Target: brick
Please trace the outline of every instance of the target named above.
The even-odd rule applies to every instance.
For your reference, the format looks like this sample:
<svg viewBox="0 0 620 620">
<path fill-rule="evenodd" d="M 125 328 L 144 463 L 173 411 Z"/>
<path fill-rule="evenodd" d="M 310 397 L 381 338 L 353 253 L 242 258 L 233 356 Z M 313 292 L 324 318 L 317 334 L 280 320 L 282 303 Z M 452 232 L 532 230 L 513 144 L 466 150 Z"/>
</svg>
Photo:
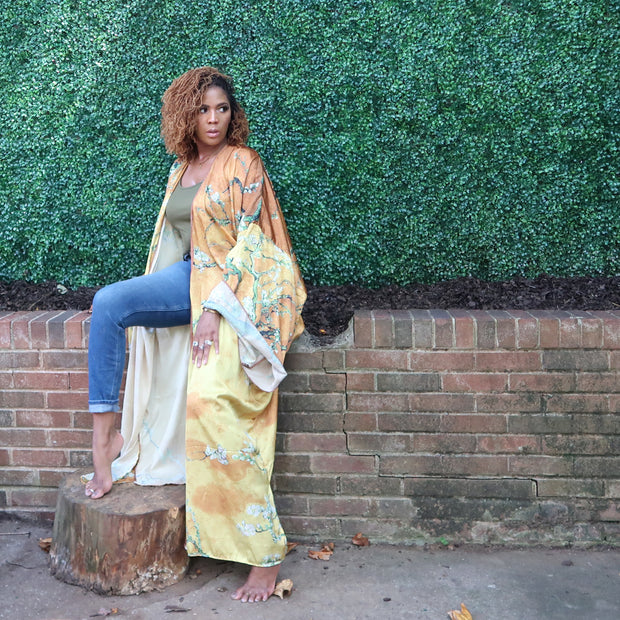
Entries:
<svg viewBox="0 0 620 620">
<path fill-rule="evenodd" d="M 477 479 L 455 478 L 406 478 L 405 483 L 405 495 L 438 497 L 499 498 L 522 499 L 534 499 L 536 495 L 536 487 L 531 480 L 507 479 Z"/>
<path fill-rule="evenodd" d="M 609 358 L 607 352 L 603 351 L 586 350 L 549 350 L 543 352 L 543 368 L 546 370 L 572 370 L 595 371 L 609 370 Z"/>
<path fill-rule="evenodd" d="M 11 427 L 15 425 L 15 413 L 12 411 L 4 410 L 0 410 L 0 427 Z"/>
<path fill-rule="evenodd" d="M 39 449 L 29 449 L 25 450 L 17 449 L 13 449 L 11 456 L 11 461 L 13 465 L 18 466 L 47 467 L 63 467 L 69 465 L 67 453 L 63 450 Z"/>
<path fill-rule="evenodd" d="M 455 453 L 467 453 L 475 451 L 476 439 L 474 435 L 450 434 L 443 433 L 441 434 L 416 434 L 414 441 L 415 451 L 419 453 L 438 453 L 442 454 Z"/>
<path fill-rule="evenodd" d="M 552 348 L 553 349 L 559 347 L 559 325 L 560 323 L 558 318 L 545 316 L 543 314 L 539 319 L 540 347 L 544 349 Z"/>
<path fill-rule="evenodd" d="M 516 351 L 512 352 L 500 351 L 492 351 L 488 352 L 477 352 L 475 356 L 475 369 L 479 371 L 504 372 L 507 371 L 518 371 L 527 372 L 538 371 L 542 370 L 541 353 L 534 351 Z"/>
<path fill-rule="evenodd" d="M 351 411 L 366 412 L 401 411 L 406 411 L 410 410 L 408 394 L 399 394 L 383 393 L 379 394 L 371 393 L 349 393 L 347 396 L 347 409 Z"/>
<path fill-rule="evenodd" d="M 338 394 L 282 394 L 280 397 L 280 405 L 283 410 L 288 411 L 321 412 L 340 412 L 344 411 L 344 395 Z"/>
<path fill-rule="evenodd" d="M 620 453 L 620 437 L 607 436 L 603 435 L 549 435 L 543 438 L 543 451 L 547 454 L 564 454 L 568 455 L 587 454 L 601 455 L 616 454 Z"/>
<path fill-rule="evenodd" d="M 601 372 L 597 373 L 584 373 L 576 373 L 576 391 L 581 392 L 592 392 L 615 393 L 620 392 L 620 378 L 616 372 L 605 373 Z"/>
<path fill-rule="evenodd" d="M 451 349 L 454 345 L 454 331 L 453 320 L 447 311 L 433 310 L 434 324 L 434 348 L 439 349 Z"/>
<path fill-rule="evenodd" d="M 620 456 L 577 456 L 574 462 L 574 473 L 575 477 L 581 477 L 586 478 L 591 477 L 614 478 L 620 477 Z"/>
<path fill-rule="evenodd" d="M 285 452 L 344 452 L 346 449 L 346 437 L 343 432 L 338 434 L 326 433 L 287 433 L 285 439 Z"/>
<path fill-rule="evenodd" d="M 57 497 L 57 489 L 37 488 L 33 488 L 29 489 L 18 489 L 10 491 L 10 500 L 8 501 L 9 505 L 19 507 L 26 506 L 30 507 L 41 506 L 55 506 Z"/>
<path fill-rule="evenodd" d="M 79 390 L 88 390 L 88 372 L 68 372 L 69 381 L 68 388 L 74 391 Z"/>
<path fill-rule="evenodd" d="M 17 313 L 11 322 L 12 340 L 12 347 L 15 349 L 31 349 L 32 345 L 30 333 L 30 322 L 45 312 L 39 311 L 34 312 Z"/>
<path fill-rule="evenodd" d="M 391 313 L 389 311 L 381 310 L 376 310 L 372 312 L 373 317 L 374 335 L 374 348 L 393 348 L 395 343 L 394 339 L 392 317 Z"/>
<path fill-rule="evenodd" d="M 441 417 L 440 432 L 455 433 L 502 433 L 507 431 L 507 419 L 505 415 L 499 414 L 490 415 L 474 414 L 469 413 L 467 414 L 448 414 Z"/>
<path fill-rule="evenodd" d="M 508 376 L 504 374 L 494 373 L 455 373 L 453 374 L 447 374 L 442 377 L 442 382 L 443 390 L 447 392 L 472 392 L 493 393 L 506 391 L 508 384 Z"/>
<path fill-rule="evenodd" d="M 411 452 L 413 444 L 411 435 L 400 433 L 375 433 L 349 432 L 347 435 L 347 441 L 348 451 L 352 454 L 381 454 L 392 453 Z"/>
<path fill-rule="evenodd" d="M 338 479 L 332 475 L 326 476 L 295 474 L 276 474 L 274 477 L 274 483 L 277 493 L 291 493 L 289 492 L 299 493 L 336 495 L 338 487 Z"/>
<path fill-rule="evenodd" d="M 605 490 L 605 496 L 612 498 L 620 498 L 620 480 L 604 480 Z"/>
<path fill-rule="evenodd" d="M 49 409 L 62 410 L 84 410 L 88 409 L 88 394 L 85 392 L 62 392 L 48 392 L 46 396 L 47 406 Z"/>
<path fill-rule="evenodd" d="M 325 350 L 323 353 L 323 366 L 326 372 L 343 372 L 345 367 L 344 362 L 344 350 L 333 350 Z"/>
<path fill-rule="evenodd" d="M 343 424 L 343 417 L 341 413 L 336 413 L 332 412 L 326 413 L 314 412 L 316 413 L 298 412 L 288 412 L 280 410 L 278 416 L 278 429 L 284 432 L 326 432 L 342 430 Z"/>
<path fill-rule="evenodd" d="M 519 316 L 516 320 L 516 347 L 519 349 L 526 350 L 538 348 L 539 342 L 539 325 L 538 320 L 530 315 L 531 316 Z"/>
<path fill-rule="evenodd" d="M 37 427 L 60 428 L 71 428 L 71 414 L 68 412 L 39 410 L 37 411 L 17 411 L 15 414 L 16 426 L 21 427 Z"/>
<path fill-rule="evenodd" d="M 344 418 L 344 431 L 358 431 L 362 432 L 366 431 L 369 432 L 378 430 L 377 419 L 377 413 L 364 413 L 346 412 Z"/>
<path fill-rule="evenodd" d="M 496 322 L 496 332 L 497 346 L 502 349 L 515 349 L 517 340 L 517 329 L 515 319 L 506 311 L 493 310 L 489 312 L 494 318 Z"/>
<path fill-rule="evenodd" d="M 397 477 L 381 476 L 359 475 L 342 475 L 340 478 L 340 490 L 343 495 L 376 496 L 398 496 L 402 495 L 403 478 Z"/>
<path fill-rule="evenodd" d="M 0 389 L 6 389 L 13 388 L 14 386 L 13 374 L 11 371 L 5 372 L 0 371 Z"/>
<path fill-rule="evenodd" d="M 36 351 L 0 351 L 0 368 L 6 369 L 27 368 L 39 368 L 39 353 Z"/>
<path fill-rule="evenodd" d="M 357 310 L 354 315 L 354 342 L 356 348 L 370 348 L 374 345 L 373 338 L 373 319 L 370 311 L 361 311 Z"/>
<path fill-rule="evenodd" d="M 48 322 L 48 329 L 50 348 L 65 348 L 66 344 L 65 322 L 78 315 L 78 311 L 72 310 L 68 310 L 52 318 Z"/>
<path fill-rule="evenodd" d="M 0 466 L 5 466 L 9 465 L 10 461 L 10 453 L 8 449 L 1 449 L 0 447 Z"/>
<path fill-rule="evenodd" d="M 92 434 L 90 431 L 71 429 L 73 430 L 50 430 L 46 431 L 48 438 L 48 445 L 53 447 L 70 448 L 90 447 L 92 443 Z"/>
<path fill-rule="evenodd" d="M 4 468 L 0 468 L 0 485 L 5 486 L 35 486 L 39 484 L 38 472 L 31 469 Z"/>
<path fill-rule="evenodd" d="M 9 349 L 11 346 L 11 330 L 10 326 L 11 322 L 11 318 L 14 313 L 6 312 L 0 312 L 0 349 Z"/>
<path fill-rule="evenodd" d="M 611 319 L 611 318 L 604 321 L 603 326 L 603 339 L 604 347 L 610 349 L 620 349 L 620 318 Z"/>
<path fill-rule="evenodd" d="M 453 318 L 454 328 L 454 344 L 457 349 L 473 349 L 475 342 L 475 324 L 472 316 L 467 311 L 453 310 L 449 310 L 450 314 Z"/>
<path fill-rule="evenodd" d="M 79 312 L 65 321 L 64 327 L 65 329 L 65 344 L 66 348 L 86 348 L 86 341 L 83 327 L 83 323 L 88 314 L 87 312 Z"/>
<path fill-rule="evenodd" d="M 574 433 L 597 434 L 601 434 L 620 435 L 620 416 L 616 415 L 572 415 L 572 428 L 570 432 Z"/>
<path fill-rule="evenodd" d="M 313 455 L 310 457 L 311 461 L 311 469 L 313 473 L 374 473 L 376 470 L 375 456 L 328 455 Z"/>
<path fill-rule="evenodd" d="M 299 495 L 287 495 L 279 494 L 275 496 L 276 509 L 279 515 L 291 514 L 294 515 L 300 515 L 309 514 L 309 501 L 308 497 Z"/>
<path fill-rule="evenodd" d="M 45 432 L 42 430 L 11 428 L 0 428 L 0 445 L 11 447 L 37 447 L 46 445 L 46 441 Z"/>
<path fill-rule="evenodd" d="M 409 412 L 407 413 L 380 413 L 377 417 L 377 426 L 380 431 L 408 431 L 412 432 L 425 431 L 438 431 L 440 424 L 441 416 L 434 414 Z"/>
<path fill-rule="evenodd" d="M 488 312 L 476 310 L 471 313 L 476 322 L 476 347 L 479 349 L 492 349 L 496 348 L 496 327 L 495 320 Z"/>
<path fill-rule="evenodd" d="M 349 539 L 358 532 L 362 532 L 374 542 L 405 541 L 420 540 L 425 536 L 425 532 L 413 526 L 411 518 L 399 519 L 379 519 L 375 517 L 368 518 L 342 517 L 339 521 L 341 525 L 342 533 L 342 537 Z"/>
<path fill-rule="evenodd" d="M 280 473 L 311 473 L 311 462 L 309 455 L 294 454 L 296 455 L 277 453 L 275 459 L 274 470 Z"/>
<path fill-rule="evenodd" d="M 78 411 L 73 413 L 69 412 L 72 417 L 72 423 L 69 425 L 73 428 L 92 429 L 92 422 L 93 414 L 86 411 Z M 121 426 L 118 424 L 117 428 Z"/>
<path fill-rule="evenodd" d="M 480 394 L 476 395 L 476 399 L 477 411 L 482 413 L 493 412 L 503 413 L 520 412 L 538 412 L 542 410 L 543 405 L 541 395 L 537 393 L 526 393 L 490 394 Z"/>
<path fill-rule="evenodd" d="M 416 499 L 416 505 L 418 509 L 418 518 L 422 520 L 456 520 L 467 523 L 485 520 L 505 520 L 531 503 L 527 500 L 517 500 L 493 498 L 479 498 L 474 500 L 459 498 L 441 497 L 435 498 L 423 497 Z"/>
<path fill-rule="evenodd" d="M 311 497 L 309 501 L 310 509 L 310 513 L 314 516 L 339 516 L 343 515 L 370 516 L 371 512 L 371 502 L 368 498 L 348 497 Z"/>
<path fill-rule="evenodd" d="M 345 360 L 346 368 L 352 370 L 387 369 L 391 371 L 408 370 L 408 353 L 405 351 L 388 351 L 366 350 L 360 349 L 358 350 L 349 350 L 345 352 Z"/>
<path fill-rule="evenodd" d="M 375 391 L 376 386 L 375 381 L 375 373 L 369 372 L 348 372 L 346 376 L 346 387 L 347 391 L 357 391 L 368 392 Z"/>
<path fill-rule="evenodd" d="M 309 375 L 306 373 L 289 373 L 282 382 L 279 387 L 280 394 L 295 392 L 309 392 Z"/>
<path fill-rule="evenodd" d="M 508 474 L 508 460 L 506 456 L 486 455 L 446 455 L 442 457 L 442 473 L 457 475 L 465 475 L 469 476 L 476 475 L 496 476 Z"/>
<path fill-rule="evenodd" d="M 321 540 L 325 540 L 331 538 L 341 538 L 340 520 L 336 519 L 320 517 L 288 515 L 283 515 L 281 519 L 281 523 L 289 538 L 296 537 L 300 537 L 303 539 L 312 539 L 317 538 Z"/>
<path fill-rule="evenodd" d="M 426 310 L 415 310 L 411 312 L 413 320 L 414 346 L 421 349 L 426 348 L 432 348 L 433 344 L 433 323 L 430 312 Z"/>
<path fill-rule="evenodd" d="M 92 451 L 69 450 L 69 465 L 74 468 L 88 467 L 92 466 Z"/>
<path fill-rule="evenodd" d="M 14 372 L 14 384 L 17 389 L 36 389 L 40 390 L 53 389 L 67 389 L 69 386 L 69 378 L 67 373 L 46 372 L 40 371 L 20 372 Z"/>
<path fill-rule="evenodd" d="M 520 435 L 504 435 L 502 436 L 494 435 L 477 436 L 477 451 L 485 453 L 531 454 L 532 453 L 541 453 L 540 438 L 534 436 Z"/>
<path fill-rule="evenodd" d="M 573 318 L 564 318 L 560 321 L 559 328 L 559 346 L 563 349 L 573 349 L 581 347 L 581 327 L 579 319 Z"/>
<path fill-rule="evenodd" d="M 63 351 L 51 350 L 49 351 L 41 351 L 41 363 L 43 368 L 48 369 L 83 369 L 87 368 L 87 351 L 83 350 L 69 350 Z"/>
<path fill-rule="evenodd" d="M 582 413 L 605 413 L 609 412 L 609 400 L 607 395 L 595 394 L 552 394 L 544 396 L 545 411 L 552 413 L 560 412 L 561 413 L 567 412 Z"/>
<path fill-rule="evenodd" d="M 295 371 L 318 370 L 323 370 L 323 355 L 321 351 L 317 351 L 315 352 L 302 352 L 298 353 L 294 352 L 289 352 L 286 356 L 284 365 L 287 372 Z"/>
<path fill-rule="evenodd" d="M 379 475 L 434 475 L 443 473 L 442 463 L 440 455 L 436 454 L 434 455 L 418 455 L 396 456 L 380 456 L 379 469 Z"/>
<path fill-rule="evenodd" d="M 601 348 L 603 344 L 603 330 L 602 321 L 599 319 L 590 319 L 585 318 L 580 319 L 581 329 L 581 347 L 585 349 L 594 348 Z"/>
<path fill-rule="evenodd" d="M 613 370 L 620 370 L 620 351 L 616 350 L 610 352 L 610 369 Z"/>
<path fill-rule="evenodd" d="M 426 394 L 409 394 L 409 410 L 421 412 L 455 412 L 462 413 L 474 411 L 475 401 L 473 394 L 455 394 L 430 393 Z"/>
<path fill-rule="evenodd" d="M 70 469 L 59 469 L 55 470 L 39 470 L 40 485 L 44 487 L 58 487 L 66 476 L 73 471 Z"/>
<path fill-rule="evenodd" d="M 2 400 L 2 406 L 13 409 L 20 409 L 24 408 L 31 409 L 42 409 L 45 403 L 44 394 L 40 392 L 30 391 L 8 390 L 3 391 Z"/>
<path fill-rule="evenodd" d="M 563 457 L 539 455 L 525 455 L 521 456 L 512 456 L 508 457 L 509 465 L 509 473 L 520 475 L 545 476 L 549 475 L 556 476 L 564 476 L 571 475 L 573 470 L 573 464 L 572 459 Z"/>
<path fill-rule="evenodd" d="M 409 369 L 415 371 L 445 371 L 443 372 L 473 370 L 475 366 L 475 360 L 474 353 L 470 352 L 440 351 L 434 351 L 430 352 L 422 351 L 412 351 L 409 355 Z"/>
<path fill-rule="evenodd" d="M 394 344 L 395 348 L 404 349 L 410 349 L 413 345 L 413 320 L 410 312 L 406 310 L 393 310 L 392 313 L 393 318 L 394 340 Z"/>
<path fill-rule="evenodd" d="M 346 375 L 333 373 L 324 374 L 313 373 L 309 375 L 310 383 L 310 391 L 313 393 L 340 392 L 344 392 L 346 388 Z"/>
<path fill-rule="evenodd" d="M 44 312 L 35 317 L 30 323 L 30 335 L 32 348 L 43 349 L 49 348 L 49 344 L 47 324 L 50 319 L 60 314 L 62 311 L 53 311 L 51 312 Z"/>
<path fill-rule="evenodd" d="M 585 480 L 563 479 L 546 479 L 542 478 L 537 480 L 538 496 L 543 497 L 604 497 L 605 493 L 605 483 L 601 480 Z"/>
<path fill-rule="evenodd" d="M 598 520 L 605 521 L 620 522 L 620 503 L 615 502 L 611 502 L 604 510 L 599 511 Z"/>
<path fill-rule="evenodd" d="M 436 391 L 440 390 L 441 379 L 437 374 L 425 373 L 376 373 L 377 392 L 421 392 Z"/>
<path fill-rule="evenodd" d="M 375 510 L 374 512 L 379 519 L 384 518 L 397 518 L 405 519 L 413 517 L 418 511 L 417 507 L 413 505 L 412 500 L 409 498 L 404 497 L 388 498 L 383 497 L 375 500 Z"/>
<path fill-rule="evenodd" d="M 561 373 L 548 373 L 542 374 L 536 374 L 514 373 L 509 375 L 509 387 L 510 391 L 518 392 L 522 391 L 531 392 L 545 392 L 549 393 L 558 392 L 571 392 L 575 391 L 576 382 L 573 374 Z"/>
<path fill-rule="evenodd" d="M 543 434 L 553 432 L 561 433 L 570 431 L 573 427 L 573 422 L 572 417 L 567 415 L 546 414 L 540 415 L 512 415 L 508 416 L 508 432 L 513 433 L 522 433 Z"/>
</svg>

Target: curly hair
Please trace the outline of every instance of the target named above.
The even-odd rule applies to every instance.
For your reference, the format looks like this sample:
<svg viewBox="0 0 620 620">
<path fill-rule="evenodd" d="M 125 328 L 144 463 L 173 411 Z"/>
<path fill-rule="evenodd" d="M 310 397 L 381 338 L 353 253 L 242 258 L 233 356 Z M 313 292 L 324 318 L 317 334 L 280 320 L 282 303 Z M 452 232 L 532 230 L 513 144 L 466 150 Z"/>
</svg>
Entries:
<svg viewBox="0 0 620 620">
<path fill-rule="evenodd" d="M 161 134 L 168 152 L 175 155 L 182 161 L 190 161 L 198 156 L 198 152 L 195 140 L 196 120 L 204 94 L 210 87 L 215 86 L 222 88 L 226 94 L 231 108 L 231 118 L 226 137 L 229 145 L 244 145 L 249 135 L 249 127 L 245 112 L 236 100 L 231 78 L 212 67 L 207 66 L 190 70 L 174 80 L 163 95 Z"/>
</svg>

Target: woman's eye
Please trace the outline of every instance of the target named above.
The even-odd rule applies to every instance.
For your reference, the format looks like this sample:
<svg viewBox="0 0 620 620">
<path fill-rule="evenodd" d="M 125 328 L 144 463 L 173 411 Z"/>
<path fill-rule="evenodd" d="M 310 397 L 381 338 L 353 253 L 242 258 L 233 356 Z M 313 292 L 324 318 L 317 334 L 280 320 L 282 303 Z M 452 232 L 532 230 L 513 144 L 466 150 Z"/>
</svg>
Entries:
<svg viewBox="0 0 620 620">
<path fill-rule="evenodd" d="M 224 105 L 222 107 L 221 105 L 218 111 L 222 113 L 224 113 L 229 110 L 228 106 Z"/>
</svg>

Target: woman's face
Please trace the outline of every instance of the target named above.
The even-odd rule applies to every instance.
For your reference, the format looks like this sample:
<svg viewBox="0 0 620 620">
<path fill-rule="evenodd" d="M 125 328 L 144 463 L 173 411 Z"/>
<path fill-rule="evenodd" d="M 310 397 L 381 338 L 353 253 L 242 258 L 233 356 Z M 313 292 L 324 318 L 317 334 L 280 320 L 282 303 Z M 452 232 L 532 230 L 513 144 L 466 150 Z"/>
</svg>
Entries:
<svg viewBox="0 0 620 620">
<path fill-rule="evenodd" d="M 213 148 L 219 145 L 226 140 L 228 128 L 231 120 L 231 106 L 225 91 L 221 88 L 217 86 L 212 86 L 205 93 L 202 99 L 201 106 L 197 116 L 197 123 L 195 135 L 195 139 L 198 146 L 209 147 Z"/>
</svg>

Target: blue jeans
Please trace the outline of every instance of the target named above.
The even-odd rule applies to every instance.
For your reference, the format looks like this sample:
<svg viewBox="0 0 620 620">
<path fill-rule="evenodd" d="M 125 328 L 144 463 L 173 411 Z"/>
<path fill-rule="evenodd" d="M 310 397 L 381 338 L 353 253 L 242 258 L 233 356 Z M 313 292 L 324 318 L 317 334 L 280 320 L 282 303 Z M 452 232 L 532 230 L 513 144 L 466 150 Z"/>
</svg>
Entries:
<svg viewBox="0 0 620 620">
<path fill-rule="evenodd" d="M 133 326 L 158 327 L 170 327 L 189 324 L 191 319 L 189 286 L 190 280 L 190 261 L 180 261 L 158 272 L 111 284 L 98 291 L 94 297 L 89 339 L 88 361 L 89 379 L 89 410 L 93 413 L 119 411 L 119 394 L 125 362 L 126 343 L 125 328 Z"/>
</svg>

